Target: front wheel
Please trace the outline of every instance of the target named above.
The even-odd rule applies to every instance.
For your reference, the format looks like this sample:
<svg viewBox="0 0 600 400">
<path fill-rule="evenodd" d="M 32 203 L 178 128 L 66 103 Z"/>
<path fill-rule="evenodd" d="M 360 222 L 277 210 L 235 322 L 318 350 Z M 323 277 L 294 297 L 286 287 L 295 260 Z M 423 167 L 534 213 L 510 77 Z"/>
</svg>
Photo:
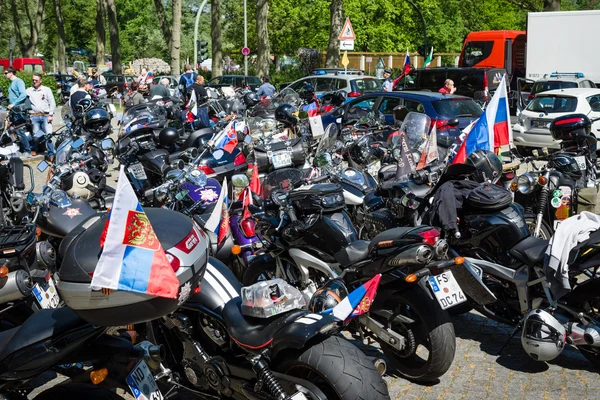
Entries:
<svg viewBox="0 0 600 400">
<path fill-rule="evenodd" d="M 553 234 L 553 230 L 550 226 L 546 221 L 547 220 L 542 219 L 540 230 L 539 238 L 545 240 L 550 240 Z M 535 236 L 536 220 L 537 222 L 536 216 L 525 216 L 525 222 L 527 226 L 529 232 L 531 236 Z"/>
<path fill-rule="evenodd" d="M 339 336 L 333 336 L 307 349 L 295 359 L 287 359 L 280 363 L 275 370 L 292 376 L 307 380 L 315 385 L 326 395 L 328 400 L 378 400 L 389 399 L 387 386 L 381 375 L 377 371 L 372 361 L 362 352 L 350 342 Z"/>
<path fill-rule="evenodd" d="M 391 366 L 399 375 L 416 382 L 430 382 L 440 377 L 449 369 L 455 356 L 456 340 L 454 329 L 449 315 L 446 311 L 441 309 L 436 300 L 431 298 L 420 287 L 407 290 L 390 297 L 384 305 L 384 309 L 393 310 L 392 315 L 402 315 L 416 321 L 410 324 L 392 321 L 379 321 L 407 339 L 405 349 L 399 350 L 383 342 L 380 342 L 383 352 L 389 360 Z"/>
</svg>

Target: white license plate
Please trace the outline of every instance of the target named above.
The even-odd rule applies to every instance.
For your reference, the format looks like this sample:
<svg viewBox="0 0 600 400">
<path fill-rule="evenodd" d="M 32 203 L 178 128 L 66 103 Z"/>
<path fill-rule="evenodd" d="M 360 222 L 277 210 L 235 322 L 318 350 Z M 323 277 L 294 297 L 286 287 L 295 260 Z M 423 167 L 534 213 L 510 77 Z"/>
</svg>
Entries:
<svg viewBox="0 0 600 400">
<path fill-rule="evenodd" d="M 33 288 L 33 292 L 38 302 L 43 309 L 52 308 L 57 308 L 60 302 L 60 297 L 57 291 L 56 287 L 52 278 L 50 278 L 48 282 L 41 284 L 36 283 Z"/>
<path fill-rule="evenodd" d="M 272 156 L 272 160 L 274 168 L 280 168 L 290 166 L 292 165 L 291 152 L 285 150 L 283 151 L 274 152 Z"/>
<path fill-rule="evenodd" d="M 587 169 L 587 165 L 585 156 L 576 156 L 574 158 L 578 165 L 580 169 L 581 170 L 585 170 Z"/>
<path fill-rule="evenodd" d="M 129 165 L 128 169 L 135 179 L 142 180 L 146 180 L 147 176 L 143 167 L 140 163 L 137 163 Z"/>
<path fill-rule="evenodd" d="M 376 178 L 377 178 L 378 174 L 378 172 L 381 166 L 381 162 L 379 161 L 376 162 L 371 164 L 370 164 L 367 169 L 369 174 L 373 177 Z"/>
<path fill-rule="evenodd" d="M 428 282 L 434 293 L 442 309 L 447 309 L 464 302 L 467 300 L 462 290 L 453 275 L 451 271 L 446 271 L 438 275 L 428 278 Z"/>
<path fill-rule="evenodd" d="M 144 360 L 140 360 L 137 364 L 131 371 L 126 380 L 133 394 L 137 400 L 162 400 L 163 397 L 157 385 L 153 375 L 148 366 Z"/>
<path fill-rule="evenodd" d="M 536 128 L 547 129 L 550 127 L 550 123 L 549 121 L 539 120 L 532 120 L 531 123 L 532 128 Z"/>
</svg>

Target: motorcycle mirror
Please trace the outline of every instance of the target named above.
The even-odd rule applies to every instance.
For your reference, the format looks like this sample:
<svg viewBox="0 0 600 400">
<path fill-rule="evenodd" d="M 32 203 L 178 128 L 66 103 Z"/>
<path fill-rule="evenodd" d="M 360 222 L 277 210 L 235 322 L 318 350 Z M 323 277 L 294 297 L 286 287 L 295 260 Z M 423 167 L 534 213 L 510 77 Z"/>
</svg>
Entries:
<svg viewBox="0 0 600 400">
<path fill-rule="evenodd" d="M 83 146 L 84 144 L 84 143 L 83 139 L 79 138 L 78 139 L 74 141 L 71 145 L 72 149 L 77 150 Z"/>
<path fill-rule="evenodd" d="M 454 119 L 450 119 L 447 123 L 447 125 L 451 127 L 455 127 L 459 125 L 459 120 L 456 118 L 452 118 Z"/>
<path fill-rule="evenodd" d="M 342 122 L 342 118 L 341 117 L 336 119 L 336 123 L 341 124 Z"/>
<path fill-rule="evenodd" d="M 248 186 L 250 184 L 248 176 L 244 174 L 237 174 L 232 176 L 231 180 L 233 187 L 238 188 L 244 188 Z"/>
<path fill-rule="evenodd" d="M 44 160 L 43 160 L 39 162 L 37 166 L 37 170 L 40 172 L 44 172 L 49 166 L 49 164 Z"/>
<path fill-rule="evenodd" d="M 171 167 L 174 169 L 183 170 L 185 166 L 184 160 L 178 159 L 171 163 Z"/>
<path fill-rule="evenodd" d="M 104 150 L 110 150 L 114 149 L 115 145 L 114 141 L 110 138 L 106 138 L 101 141 L 101 149 Z"/>
</svg>

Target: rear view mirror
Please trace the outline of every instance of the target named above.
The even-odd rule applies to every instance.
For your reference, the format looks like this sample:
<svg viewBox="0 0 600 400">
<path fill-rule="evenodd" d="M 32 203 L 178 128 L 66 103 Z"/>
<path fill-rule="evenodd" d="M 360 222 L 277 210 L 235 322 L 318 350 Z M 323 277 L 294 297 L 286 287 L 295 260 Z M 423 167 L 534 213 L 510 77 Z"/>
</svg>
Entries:
<svg viewBox="0 0 600 400">
<path fill-rule="evenodd" d="M 235 174 L 237 175 L 233 175 L 231 180 L 233 187 L 238 188 L 244 188 L 248 186 L 250 182 L 248 176 L 244 174 Z"/>
<path fill-rule="evenodd" d="M 104 150 L 110 150 L 114 149 L 115 145 L 114 141 L 110 138 L 106 138 L 101 141 L 101 149 Z"/>
<path fill-rule="evenodd" d="M 49 166 L 49 164 L 44 160 L 43 160 L 39 162 L 37 166 L 37 170 L 40 172 L 44 172 Z"/>
</svg>

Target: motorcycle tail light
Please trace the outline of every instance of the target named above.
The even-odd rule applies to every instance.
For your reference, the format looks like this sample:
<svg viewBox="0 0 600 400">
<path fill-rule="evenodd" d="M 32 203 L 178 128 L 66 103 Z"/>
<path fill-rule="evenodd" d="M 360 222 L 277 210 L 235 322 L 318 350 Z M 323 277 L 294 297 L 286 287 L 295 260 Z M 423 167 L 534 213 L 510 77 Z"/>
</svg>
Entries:
<svg viewBox="0 0 600 400">
<path fill-rule="evenodd" d="M 433 228 L 426 230 L 419 233 L 417 234 L 422 237 L 424 242 L 429 244 L 433 246 L 437 241 L 440 237 L 440 232 L 437 230 Z"/>
<path fill-rule="evenodd" d="M 358 97 L 359 97 L 363 94 L 360 92 L 358 92 L 354 91 L 356 92 L 351 92 L 346 96 L 349 97 L 353 98 Z"/>
<path fill-rule="evenodd" d="M 174 272 L 175 272 L 179 269 L 180 265 L 180 260 L 176 257 L 167 252 L 166 251 L 166 256 Z"/>
<path fill-rule="evenodd" d="M 240 226 L 245 237 L 250 238 L 255 236 L 255 221 L 249 218 L 246 218 L 240 222 Z"/>
<path fill-rule="evenodd" d="M 204 165 L 199 165 L 198 168 L 199 169 L 201 170 L 207 175 L 215 174 L 215 172 L 210 166 Z"/>
<path fill-rule="evenodd" d="M 246 163 L 246 159 L 242 152 L 240 154 L 235 157 L 234 162 L 234 166 L 238 166 L 243 164 Z"/>
</svg>

